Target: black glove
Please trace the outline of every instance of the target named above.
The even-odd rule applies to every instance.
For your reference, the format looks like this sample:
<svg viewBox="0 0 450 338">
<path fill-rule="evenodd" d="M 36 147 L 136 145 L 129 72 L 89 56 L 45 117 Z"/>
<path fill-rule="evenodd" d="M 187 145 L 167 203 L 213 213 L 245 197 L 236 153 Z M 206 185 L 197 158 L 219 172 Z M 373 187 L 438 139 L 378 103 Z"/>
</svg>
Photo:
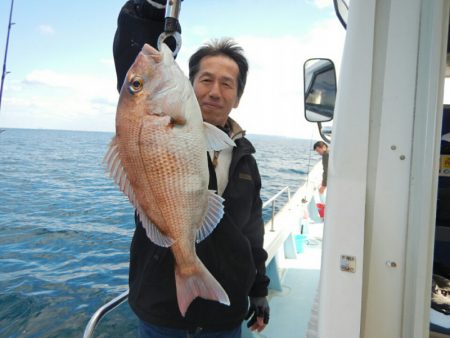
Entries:
<svg viewBox="0 0 450 338">
<path fill-rule="evenodd" d="M 146 19 L 159 20 L 164 20 L 166 3 L 166 0 L 153 0 L 149 1 L 145 0 L 133 0 L 135 7 L 136 13 L 141 17 Z"/>
<path fill-rule="evenodd" d="M 250 297 L 250 307 L 248 312 L 245 318 L 247 320 L 253 315 L 253 316 L 247 323 L 247 327 L 251 327 L 256 321 L 258 316 L 259 317 L 263 317 L 263 320 L 264 324 L 268 324 L 269 320 L 270 310 L 268 302 L 266 297 Z"/>
<path fill-rule="evenodd" d="M 167 0 L 133 0 L 134 5 L 136 14 L 143 19 L 147 19 L 159 21 L 165 21 L 165 14 L 166 4 Z M 181 27 L 177 19 L 176 26 L 176 30 L 181 34 Z M 176 47 L 168 46 L 172 49 Z"/>
<path fill-rule="evenodd" d="M 162 19 L 164 18 L 167 0 L 133 0 L 138 15 L 144 18 L 151 19 Z"/>
</svg>

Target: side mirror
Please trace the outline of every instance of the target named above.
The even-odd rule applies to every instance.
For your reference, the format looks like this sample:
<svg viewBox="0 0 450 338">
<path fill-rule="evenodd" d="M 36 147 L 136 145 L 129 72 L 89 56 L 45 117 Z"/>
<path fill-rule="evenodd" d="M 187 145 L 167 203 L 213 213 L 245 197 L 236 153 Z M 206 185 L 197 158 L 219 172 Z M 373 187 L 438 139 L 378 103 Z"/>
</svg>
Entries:
<svg viewBox="0 0 450 338">
<path fill-rule="evenodd" d="M 304 64 L 304 101 L 305 117 L 308 122 L 324 122 L 331 121 L 333 117 L 337 90 L 335 66 L 331 60 L 318 58 L 307 60 Z"/>
</svg>

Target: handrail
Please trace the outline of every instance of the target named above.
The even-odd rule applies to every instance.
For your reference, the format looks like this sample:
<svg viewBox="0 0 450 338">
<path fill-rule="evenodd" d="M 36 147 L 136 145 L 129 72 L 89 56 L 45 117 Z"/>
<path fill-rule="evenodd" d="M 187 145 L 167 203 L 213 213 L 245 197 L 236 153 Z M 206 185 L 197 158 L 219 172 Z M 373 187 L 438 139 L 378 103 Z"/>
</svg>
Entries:
<svg viewBox="0 0 450 338">
<path fill-rule="evenodd" d="M 109 312 L 117 307 L 128 299 L 129 290 L 127 290 L 109 302 L 99 308 L 94 314 L 89 321 L 85 329 L 84 333 L 83 338 L 89 338 L 93 337 L 94 330 L 99 322 L 103 317 L 105 315 Z"/>
<path fill-rule="evenodd" d="M 95 329 L 98 324 L 103 317 L 108 313 L 113 310 L 128 299 L 129 290 L 127 290 L 109 302 L 102 306 L 94 313 L 86 326 L 84 333 L 83 338 L 92 338 Z M 273 231 L 275 211 L 275 201 L 283 192 L 288 191 L 288 200 L 290 200 L 290 193 L 289 186 L 286 186 L 275 195 L 265 202 L 262 207 L 263 209 L 272 203 L 272 220 L 271 231 Z"/>
<path fill-rule="evenodd" d="M 275 213 L 275 202 L 278 197 L 284 192 L 287 190 L 288 194 L 288 201 L 290 201 L 290 191 L 289 186 L 287 186 L 282 189 L 276 194 L 263 204 L 262 208 L 264 209 L 266 207 L 271 203 L 272 203 L 272 210 L 271 227 L 270 231 L 272 232 L 276 230 L 274 229 Z"/>
<path fill-rule="evenodd" d="M 290 191 L 289 186 L 287 186 L 282 189 L 276 194 L 264 203 L 263 204 L 262 208 L 264 208 L 278 198 L 281 194 L 287 190 L 288 192 L 288 198 L 290 201 Z"/>
</svg>

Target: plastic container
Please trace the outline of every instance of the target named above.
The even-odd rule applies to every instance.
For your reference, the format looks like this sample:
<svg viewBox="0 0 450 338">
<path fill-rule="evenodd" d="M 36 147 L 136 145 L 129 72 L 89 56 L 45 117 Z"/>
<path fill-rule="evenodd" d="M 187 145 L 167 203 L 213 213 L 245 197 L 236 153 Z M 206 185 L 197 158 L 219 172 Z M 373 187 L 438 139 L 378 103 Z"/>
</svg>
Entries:
<svg viewBox="0 0 450 338">
<path fill-rule="evenodd" d="M 296 252 L 299 253 L 303 253 L 306 243 L 307 236 L 303 234 L 297 234 L 296 236 L 295 234 L 295 238 Z"/>
<path fill-rule="evenodd" d="M 318 210 L 319 216 L 322 218 L 324 218 L 325 210 L 325 204 L 323 203 L 316 203 L 316 206 Z"/>
</svg>

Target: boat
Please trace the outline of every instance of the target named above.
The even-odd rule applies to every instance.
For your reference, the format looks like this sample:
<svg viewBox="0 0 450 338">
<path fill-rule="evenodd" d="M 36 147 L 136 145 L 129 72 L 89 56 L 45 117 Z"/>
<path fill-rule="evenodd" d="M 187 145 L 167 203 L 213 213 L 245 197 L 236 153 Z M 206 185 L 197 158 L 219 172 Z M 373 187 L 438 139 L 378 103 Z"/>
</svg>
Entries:
<svg viewBox="0 0 450 338">
<path fill-rule="evenodd" d="M 339 77 L 334 83 L 335 69 L 332 63 L 322 62 L 327 65 L 327 77 L 315 68 L 316 76 L 310 76 L 307 62 L 304 68 L 304 78 L 314 83 L 305 83 L 304 90 L 306 119 L 321 126 L 323 122 L 333 119 L 324 223 L 307 223 L 311 230 L 322 227 L 323 234 L 310 242 L 320 244 L 320 271 L 305 277 L 299 267 L 318 258 L 311 244 L 303 254 L 294 251 L 300 216 L 317 202 L 313 191 L 303 198 L 305 186 L 300 188 L 267 226 L 265 247 L 270 254 L 267 267 L 272 279 L 269 303 L 272 309 L 270 323 L 260 336 L 270 337 L 367 338 L 450 338 L 450 316 L 437 310 L 436 297 L 444 304 L 450 304 L 450 288 L 438 283 L 450 261 L 450 143 L 447 135 L 450 131 L 450 97 L 446 96 L 445 79 L 450 76 L 450 56 L 449 29 L 450 1 L 405 0 L 387 1 L 365 0 L 334 0 L 337 18 L 347 32 Z M 243 328 L 243 337 L 259 336 Z M 307 327 L 299 328 L 301 321 L 307 321 Z"/>
</svg>

